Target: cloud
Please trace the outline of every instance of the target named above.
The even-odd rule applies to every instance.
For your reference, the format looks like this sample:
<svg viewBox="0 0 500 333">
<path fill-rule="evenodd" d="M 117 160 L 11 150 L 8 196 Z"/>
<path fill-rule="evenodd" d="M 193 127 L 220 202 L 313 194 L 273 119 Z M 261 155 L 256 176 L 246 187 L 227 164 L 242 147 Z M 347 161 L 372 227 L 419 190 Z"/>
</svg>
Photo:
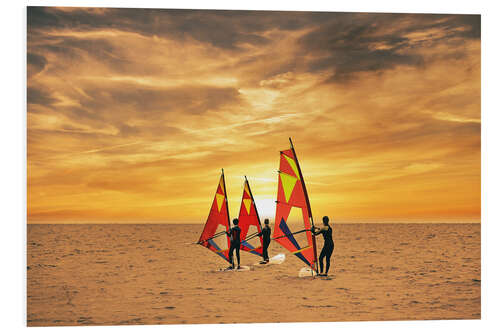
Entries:
<svg viewBox="0 0 500 333">
<path fill-rule="evenodd" d="M 28 79 L 44 70 L 47 63 L 47 60 L 41 55 L 27 52 L 27 67 Z"/>
<path fill-rule="evenodd" d="M 299 41 L 302 45 L 302 51 L 316 58 L 309 63 L 310 70 L 319 71 L 331 68 L 334 72 L 330 79 L 333 82 L 340 82 L 351 79 L 353 75 L 364 72 L 377 72 L 403 65 L 414 66 L 421 66 L 431 59 L 421 54 L 421 48 L 431 48 L 437 44 L 449 44 L 449 50 L 443 56 L 463 56 L 459 46 L 467 39 L 478 39 L 480 35 L 480 16 L 468 15 L 449 16 L 437 15 L 394 14 L 347 14 L 332 20 L 327 24 L 321 26 L 302 37 Z M 454 47 L 452 43 L 460 43 Z"/>
<path fill-rule="evenodd" d="M 219 88 L 203 86 L 193 86 L 163 89 L 145 88 L 140 86 L 127 84 L 116 84 L 111 86 L 103 87 L 98 85 L 85 89 L 85 93 L 92 98 L 81 102 L 85 107 L 93 109 L 102 109 L 109 105 L 119 106 L 124 109 L 133 109 L 145 115 L 152 113 L 176 112 L 180 111 L 194 114 L 198 114 L 213 110 L 228 104 L 239 102 L 239 94 L 237 90 L 233 88 Z"/>
<path fill-rule="evenodd" d="M 98 11 L 91 8 L 77 8 L 70 10 L 63 8 L 28 7 L 28 19 L 30 31 L 51 30 L 55 29 L 60 30 L 90 31 L 95 30 L 112 29 L 135 32 L 147 37 L 157 36 L 164 38 L 186 41 L 190 39 L 209 44 L 221 49 L 236 51 L 244 51 L 245 45 L 260 46 L 270 43 L 270 40 L 261 34 L 274 28 L 293 30 L 301 28 L 308 24 L 310 19 L 323 18 L 325 14 L 317 13 L 270 12 L 209 10 L 142 9 L 119 9 L 109 8 Z"/>
<path fill-rule="evenodd" d="M 52 97 L 50 93 L 41 89 L 34 87 L 29 87 L 28 85 L 27 92 L 27 102 L 28 104 L 49 105 L 56 103 L 58 101 L 57 99 Z"/>
<path fill-rule="evenodd" d="M 277 89 L 279 89 L 291 84 L 294 80 L 294 76 L 292 72 L 288 72 L 284 73 L 278 74 L 270 78 L 260 81 L 260 86 L 263 87 L 267 87 Z"/>
</svg>

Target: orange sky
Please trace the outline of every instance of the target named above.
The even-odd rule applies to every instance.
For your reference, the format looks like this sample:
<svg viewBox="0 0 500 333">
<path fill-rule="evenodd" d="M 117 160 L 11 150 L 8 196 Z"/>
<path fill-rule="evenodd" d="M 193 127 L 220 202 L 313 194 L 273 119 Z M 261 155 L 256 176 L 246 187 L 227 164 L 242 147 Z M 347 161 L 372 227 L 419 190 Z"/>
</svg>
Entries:
<svg viewBox="0 0 500 333">
<path fill-rule="evenodd" d="M 476 15 L 435 15 L 229 11 L 205 11 L 29 7 L 27 40 L 28 86 L 28 222 L 118 221 L 205 222 L 219 178 L 221 167 L 225 169 L 231 217 L 238 214 L 243 187 L 243 175 L 247 174 L 261 215 L 273 218 L 277 183 L 278 151 L 288 148 L 288 136 L 293 138 L 316 219 L 328 214 L 338 221 L 479 221 L 481 213 L 480 150 L 481 137 L 480 90 L 480 17 Z"/>
</svg>

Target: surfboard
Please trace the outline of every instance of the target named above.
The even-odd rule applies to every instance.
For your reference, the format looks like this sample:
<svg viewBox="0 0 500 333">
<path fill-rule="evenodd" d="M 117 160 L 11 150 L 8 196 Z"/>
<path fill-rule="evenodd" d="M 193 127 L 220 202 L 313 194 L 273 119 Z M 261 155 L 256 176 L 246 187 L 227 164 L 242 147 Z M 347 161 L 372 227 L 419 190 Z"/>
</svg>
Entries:
<svg viewBox="0 0 500 333">
<path fill-rule="evenodd" d="M 281 264 L 285 261 L 286 257 L 284 253 L 280 253 L 270 258 L 269 262 L 266 264 L 262 264 L 259 262 L 254 263 L 254 266 L 262 266 L 273 265 L 277 265 Z"/>
<path fill-rule="evenodd" d="M 223 268 L 219 269 L 219 272 L 240 272 L 249 271 L 251 270 L 249 266 L 247 266 L 241 265 L 239 269 L 230 269 L 226 268 L 222 269 Z"/>
<path fill-rule="evenodd" d="M 301 278 L 306 277 L 310 277 L 317 276 L 317 272 L 308 267 L 304 267 L 299 271 L 298 276 Z"/>
</svg>

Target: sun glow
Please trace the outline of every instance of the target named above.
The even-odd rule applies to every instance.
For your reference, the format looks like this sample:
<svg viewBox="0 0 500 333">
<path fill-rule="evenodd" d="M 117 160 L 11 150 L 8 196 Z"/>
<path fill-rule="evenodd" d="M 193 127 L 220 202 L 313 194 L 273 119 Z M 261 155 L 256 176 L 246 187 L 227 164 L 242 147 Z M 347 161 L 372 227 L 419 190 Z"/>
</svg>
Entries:
<svg viewBox="0 0 500 333">
<path fill-rule="evenodd" d="M 274 217 L 276 209 L 276 204 L 275 199 L 261 199 L 255 201 L 259 214 L 260 220 L 261 218 L 261 223 L 263 223 L 264 218 L 269 218 L 271 224 L 272 223 L 274 222 Z"/>
</svg>

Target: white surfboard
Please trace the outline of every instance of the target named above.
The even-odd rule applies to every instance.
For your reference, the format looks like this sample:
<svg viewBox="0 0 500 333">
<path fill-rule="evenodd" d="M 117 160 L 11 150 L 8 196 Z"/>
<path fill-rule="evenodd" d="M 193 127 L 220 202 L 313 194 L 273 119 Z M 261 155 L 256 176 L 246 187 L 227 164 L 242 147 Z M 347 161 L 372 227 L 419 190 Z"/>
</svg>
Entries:
<svg viewBox="0 0 500 333">
<path fill-rule="evenodd" d="M 307 277 L 317 276 L 317 273 L 315 271 L 308 267 L 304 267 L 299 271 L 298 275 L 300 278 Z"/>
<path fill-rule="evenodd" d="M 284 253 L 280 253 L 270 258 L 269 262 L 266 264 L 262 264 L 259 262 L 258 262 L 253 265 L 257 266 L 276 265 L 281 264 L 285 261 L 286 257 Z"/>
<path fill-rule="evenodd" d="M 251 270 L 249 266 L 247 266 L 241 265 L 239 269 L 235 268 L 236 269 L 226 269 L 228 268 L 223 269 L 219 269 L 220 272 L 238 272 L 249 271 Z"/>
<path fill-rule="evenodd" d="M 241 265 L 239 269 L 235 269 L 232 271 L 237 272 L 246 271 L 250 271 L 250 267 L 249 266 L 245 266 Z"/>
</svg>

